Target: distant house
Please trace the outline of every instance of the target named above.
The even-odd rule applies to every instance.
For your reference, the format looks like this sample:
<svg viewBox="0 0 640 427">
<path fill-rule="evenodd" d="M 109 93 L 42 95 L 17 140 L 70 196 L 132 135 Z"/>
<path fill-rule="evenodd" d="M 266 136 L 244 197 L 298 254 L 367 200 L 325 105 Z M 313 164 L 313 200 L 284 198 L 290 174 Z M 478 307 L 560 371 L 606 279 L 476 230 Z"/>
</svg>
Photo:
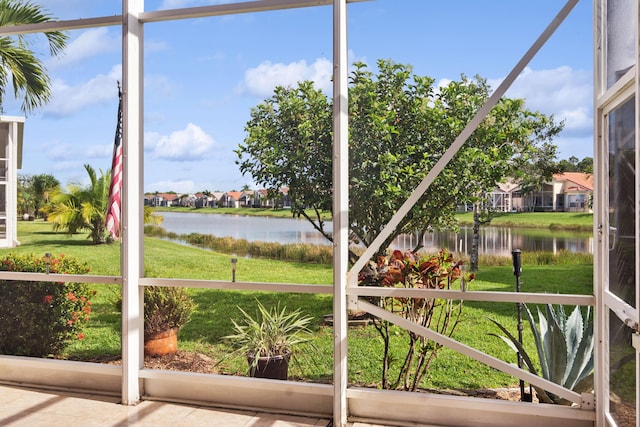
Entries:
<svg viewBox="0 0 640 427">
<path fill-rule="evenodd" d="M 244 192 L 234 191 L 224 193 L 222 206 L 229 208 L 241 208 L 241 198 Z"/>
<path fill-rule="evenodd" d="M 210 198 L 211 196 L 211 207 L 218 207 L 222 206 L 223 200 L 225 193 L 223 192 L 212 192 Z"/>
<path fill-rule="evenodd" d="M 271 208 L 275 207 L 275 204 L 273 198 L 269 197 L 269 193 L 267 189 L 262 189 L 258 190 L 255 191 L 258 195 L 259 199 L 260 207 L 267 208 Z"/>
<path fill-rule="evenodd" d="M 206 193 L 199 192 L 195 194 L 194 208 L 213 208 L 218 207 L 218 200 L 215 196 L 215 193 L 208 192 Z M 221 195 L 224 193 L 217 193 Z"/>
<path fill-rule="evenodd" d="M 260 205 L 259 193 L 255 191 L 251 190 L 245 190 L 240 197 L 240 206 L 245 208 L 250 207 L 259 207 Z"/>
<path fill-rule="evenodd" d="M 183 194 L 177 198 L 178 202 L 178 205 L 182 207 L 191 207 L 191 208 L 195 207 L 197 198 L 196 195 L 192 194 Z"/>
<path fill-rule="evenodd" d="M 553 175 L 551 182 L 544 183 L 538 191 L 523 195 L 519 185 L 512 181 L 497 184 L 496 188 L 488 194 L 488 202 L 492 210 L 500 212 L 513 212 L 538 210 L 547 211 L 587 212 L 591 210 L 589 203 L 593 193 L 593 175 L 579 172 L 567 172 Z"/>
<path fill-rule="evenodd" d="M 507 181 L 503 183 L 498 183 L 495 190 L 489 194 L 488 202 L 492 210 L 498 212 L 508 212 L 517 211 L 522 209 L 522 199 L 518 184 L 512 181 Z"/>
<path fill-rule="evenodd" d="M 592 196 L 594 188 L 593 175 L 577 172 L 567 172 L 562 174 L 557 174 L 553 176 L 554 210 L 558 211 L 577 212 L 586 212 L 590 211 L 589 201 Z"/>
<path fill-rule="evenodd" d="M 152 199 L 152 206 L 157 206 L 166 207 L 177 206 L 179 203 L 179 196 L 174 193 L 154 193 Z"/>
</svg>

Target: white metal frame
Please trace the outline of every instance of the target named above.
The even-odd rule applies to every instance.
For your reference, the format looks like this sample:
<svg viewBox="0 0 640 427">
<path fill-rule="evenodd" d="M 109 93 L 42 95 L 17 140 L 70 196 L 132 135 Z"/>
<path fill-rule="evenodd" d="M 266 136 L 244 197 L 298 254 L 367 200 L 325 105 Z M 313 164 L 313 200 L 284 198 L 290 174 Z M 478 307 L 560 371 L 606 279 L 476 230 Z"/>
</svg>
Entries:
<svg viewBox="0 0 640 427">
<path fill-rule="evenodd" d="M 123 15 L 0 28 L 0 36 L 56 30 L 70 30 L 103 26 L 122 26 L 123 54 L 123 82 L 124 200 L 122 244 L 121 277 L 74 276 L 73 280 L 91 283 L 119 283 L 123 288 L 122 347 L 123 365 L 122 369 L 83 363 L 70 365 L 61 361 L 0 356 L 0 381 L 92 389 L 81 378 L 99 378 L 101 392 L 121 394 L 123 404 L 134 404 L 142 398 L 195 402 L 233 407 L 249 407 L 291 412 L 333 414 L 334 426 L 345 426 L 347 419 L 384 420 L 395 424 L 412 425 L 424 419 L 424 412 L 429 413 L 429 421 L 462 425 L 545 425 L 579 426 L 594 425 L 593 401 L 587 396 L 574 393 L 470 349 L 463 349 L 459 343 L 443 340 L 447 344 L 529 382 L 542 385 L 577 403 L 582 409 L 544 405 L 534 406 L 517 402 L 502 402 L 463 398 L 449 398 L 347 387 L 347 308 L 361 307 L 413 330 L 417 328 L 360 301 L 358 296 L 371 295 L 436 296 L 438 291 L 364 288 L 356 287 L 356 274 L 368 259 L 423 193 L 579 0 L 568 0 L 557 16 L 522 58 L 408 199 L 373 244 L 349 271 L 348 264 L 348 222 L 347 23 L 347 0 L 265 0 L 192 8 L 144 12 L 144 0 L 123 0 Z M 316 285 L 161 279 L 143 279 L 142 185 L 143 181 L 143 56 L 144 24 L 169 20 L 327 5 L 333 4 L 334 117 L 334 287 Z M 334 293 L 334 385 L 303 384 L 246 378 L 144 370 L 142 362 L 142 288 L 151 285 L 293 292 Z M 449 291 L 446 297 L 473 300 L 594 305 L 594 297 L 590 296 L 466 292 L 462 295 Z M 59 280 L 56 276 L 31 273 L 12 273 L 2 277 L 18 280 Z M 253 396 L 251 391 L 257 389 L 274 391 L 263 402 Z M 440 413 L 443 407 L 457 408 L 461 405 L 474 409 L 472 415 L 455 410 Z M 279 393 L 286 393 L 291 399 L 273 399 Z M 113 378 L 120 378 L 119 390 L 114 388 Z M 429 335 L 430 331 L 418 330 L 420 334 Z M 393 401 L 393 409 L 383 402 Z"/>
<path fill-rule="evenodd" d="M 608 251 L 610 240 L 608 177 L 609 172 L 608 133 L 608 115 L 635 95 L 636 111 L 635 137 L 636 157 L 635 166 L 636 172 L 636 207 L 640 198 L 640 120 L 637 115 L 640 110 L 640 77 L 638 71 L 640 60 L 640 6 L 635 2 L 636 25 L 635 32 L 635 63 L 619 80 L 607 89 L 607 8 L 608 0 L 596 0 L 594 4 L 594 131 L 595 198 L 594 235 L 598 237 L 598 242 L 594 256 L 594 284 L 596 292 L 596 342 L 600 343 L 596 348 L 596 369 L 595 388 L 598 392 L 596 405 L 597 411 L 596 425 L 615 426 L 615 420 L 609 415 L 609 310 L 615 313 L 622 322 L 637 332 L 640 319 L 638 308 L 640 304 L 640 265 L 636 264 L 636 307 L 631 307 L 619 298 L 608 292 L 609 276 Z M 640 209 L 636 208 L 635 217 L 636 260 L 640 259 Z M 640 385 L 640 348 L 636 347 L 636 386 Z M 636 426 L 640 426 L 638 411 L 640 407 L 640 393 L 636 392 Z M 636 332 L 633 339 L 634 345 L 639 340 Z"/>
</svg>

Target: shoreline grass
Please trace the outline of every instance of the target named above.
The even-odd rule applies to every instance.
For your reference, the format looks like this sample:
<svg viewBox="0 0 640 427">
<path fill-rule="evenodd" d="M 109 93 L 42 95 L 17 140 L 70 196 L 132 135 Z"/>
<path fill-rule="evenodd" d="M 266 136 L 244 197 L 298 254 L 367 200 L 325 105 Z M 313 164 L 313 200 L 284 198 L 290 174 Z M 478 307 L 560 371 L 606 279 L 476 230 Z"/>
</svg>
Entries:
<svg viewBox="0 0 640 427">
<path fill-rule="evenodd" d="M 322 322 L 323 316 L 332 312 L 332 294 L 322 295 L 190 288 L 189 293 L 198 305 L 193 320 L 180 331 L 179 349 L 201 353 L 216 361 L 219 374 L 247 375 L 247 361 L 220 338 L 232 332 L 231 318 L 239 319 L 239 305 L 249 313 L 256 312 L 256 299 L 269 306 L 278 302 L 291 309 L 301 308 L 305 314 L 314 318 L 313 352 L 307 347 L 300 353 L 291 368 L 292 379 L 327 383 L 331 381 L 333 370 L 333 329 Z M 231 280 L 230 255 L 145 236 L 145 276 L 217 280 Z M 120 244 L 92 246 L 84 234 L 69 236 L 51 231 L 51 225 L 40 221 L 19 222 L 18 234 L 21 246 L 3 251 L 42 254 L 48 252 L 73 256 L 90 265 L 92 274 L 119 275 Z M 535 292 L 592 294 L 592 260 L 588 257 L 573 257 L 567 254 L 552 257 L 542 254 L 523 255 L 522 291 Z M 98 292 L 94 300 L 92 316 L 85 331 L 85 340 L 74 342 L 61 357 L 76 360 L 105 360 L 117 358 L 120 352 L 120 315 L 115 305 L 120 292 L 119 285 L 92 285 Z M 516 304 L 475 302 L 467 301 L 464 310 L 464 318 L 453 337 L 459 341 L 508 362 L 515 362 L 515 355 L 499 340 L 487 334 L 497 332 L 487 318 L 491 317 L 516 332 Z M 507 387 L 517 384 L 517 380 L 447 349 L 442 350 L 421 386 L 429 388 L 466 389 Z M 323 284 L 331 287 L 333 271 L 331 265 L 289 262 L 239 257 L 236 274 L 238 281 Z M 349 328 L 349 383 L 377 388 L 380 380 L 382 342 L 373 326 Z M 476 280 L 471 283 L 470 290 L 514 291 L 515 283 L 509 257 L 502 257 L 488 265 L 482 262 Z M 403 354 L 398 350 L 404 348 L 403 335 L 397 329 L 394 335 L 395 358 L 400 360 Z M 533 341 L 525 327 L 525 347 L 535 353 Z"/>
</svg>

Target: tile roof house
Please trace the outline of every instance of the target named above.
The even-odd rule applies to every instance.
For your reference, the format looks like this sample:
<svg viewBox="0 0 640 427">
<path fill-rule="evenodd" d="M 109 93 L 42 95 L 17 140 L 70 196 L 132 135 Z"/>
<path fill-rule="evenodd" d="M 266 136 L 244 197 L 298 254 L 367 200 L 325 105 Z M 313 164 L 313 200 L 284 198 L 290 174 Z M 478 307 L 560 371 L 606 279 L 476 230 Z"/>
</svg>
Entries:
<svg viewBox="0 0 640 427">
<path fill-rule="evenodd" d="M 590 201 L 592 197 L 594 188 L 593 175 L 577 172 L 566 172 L 561 174 L 555 174 L 553 177 L 553 183 L 554 203 L 553 210 L 557 211 L 580 212 L 586 212 L 590 210 Z"/>
<path fill-rule="evenodd" d="M 590 201 L 592 197 L 594 187 L 592 175 L 580 172 L 566 172 L 553 175 L 552 181 L 544 184 L 538 191 L 523 195 L 519 185 L 512 180 L 508 180 L 503 183 L 498 183 L 493 191 L 488 194 L 488 202 L 492 210 L 500 212 L 514 212 L 539 210 L 548 211 L 587 212 L 591 211 Z"/>
</svg>

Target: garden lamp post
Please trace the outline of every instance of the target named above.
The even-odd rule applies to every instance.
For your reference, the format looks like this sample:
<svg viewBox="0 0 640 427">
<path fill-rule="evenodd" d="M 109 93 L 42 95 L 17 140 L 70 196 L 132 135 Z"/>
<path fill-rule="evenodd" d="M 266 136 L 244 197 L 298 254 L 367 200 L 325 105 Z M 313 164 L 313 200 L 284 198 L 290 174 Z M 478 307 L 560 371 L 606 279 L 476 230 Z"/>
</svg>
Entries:
<svg viewBox="0 0 640 427">
<path fill-rule="evenodd" d="M 519 249 L 512 250 L 513 272 L 516 278 L 516 292 L 520 292 L 520 278 L 522 271 L 521 250 Z M 522 346 L 523 340 L 523 333 L 522 310 L 522 302 L 517 302 L 517 317 L 518 341 Z M 521 401 L 532 401 L 531 384 L 530 387 L 530 393 L 525 393 L 524 388 L 524 380 L 519 381 L 521 396 Z M 517 358 L 518 369 L 523 367 L 523 361 L 521 353 L 518 351 Z"/>
<path fill-rule="evenodd" d="M 45 267 L 46 269 L 46 274 L 49 274 L 50 272 L 51 255 L 52 254 L 47 252 L 44 256 Z"/>
<path fill-rule="evenodd" d="M 232 282 L 235 282 L 236 280 L 236 270 L 237 258 L 232 256 L 231 261 L 232 278 Z"/>
</svg>

